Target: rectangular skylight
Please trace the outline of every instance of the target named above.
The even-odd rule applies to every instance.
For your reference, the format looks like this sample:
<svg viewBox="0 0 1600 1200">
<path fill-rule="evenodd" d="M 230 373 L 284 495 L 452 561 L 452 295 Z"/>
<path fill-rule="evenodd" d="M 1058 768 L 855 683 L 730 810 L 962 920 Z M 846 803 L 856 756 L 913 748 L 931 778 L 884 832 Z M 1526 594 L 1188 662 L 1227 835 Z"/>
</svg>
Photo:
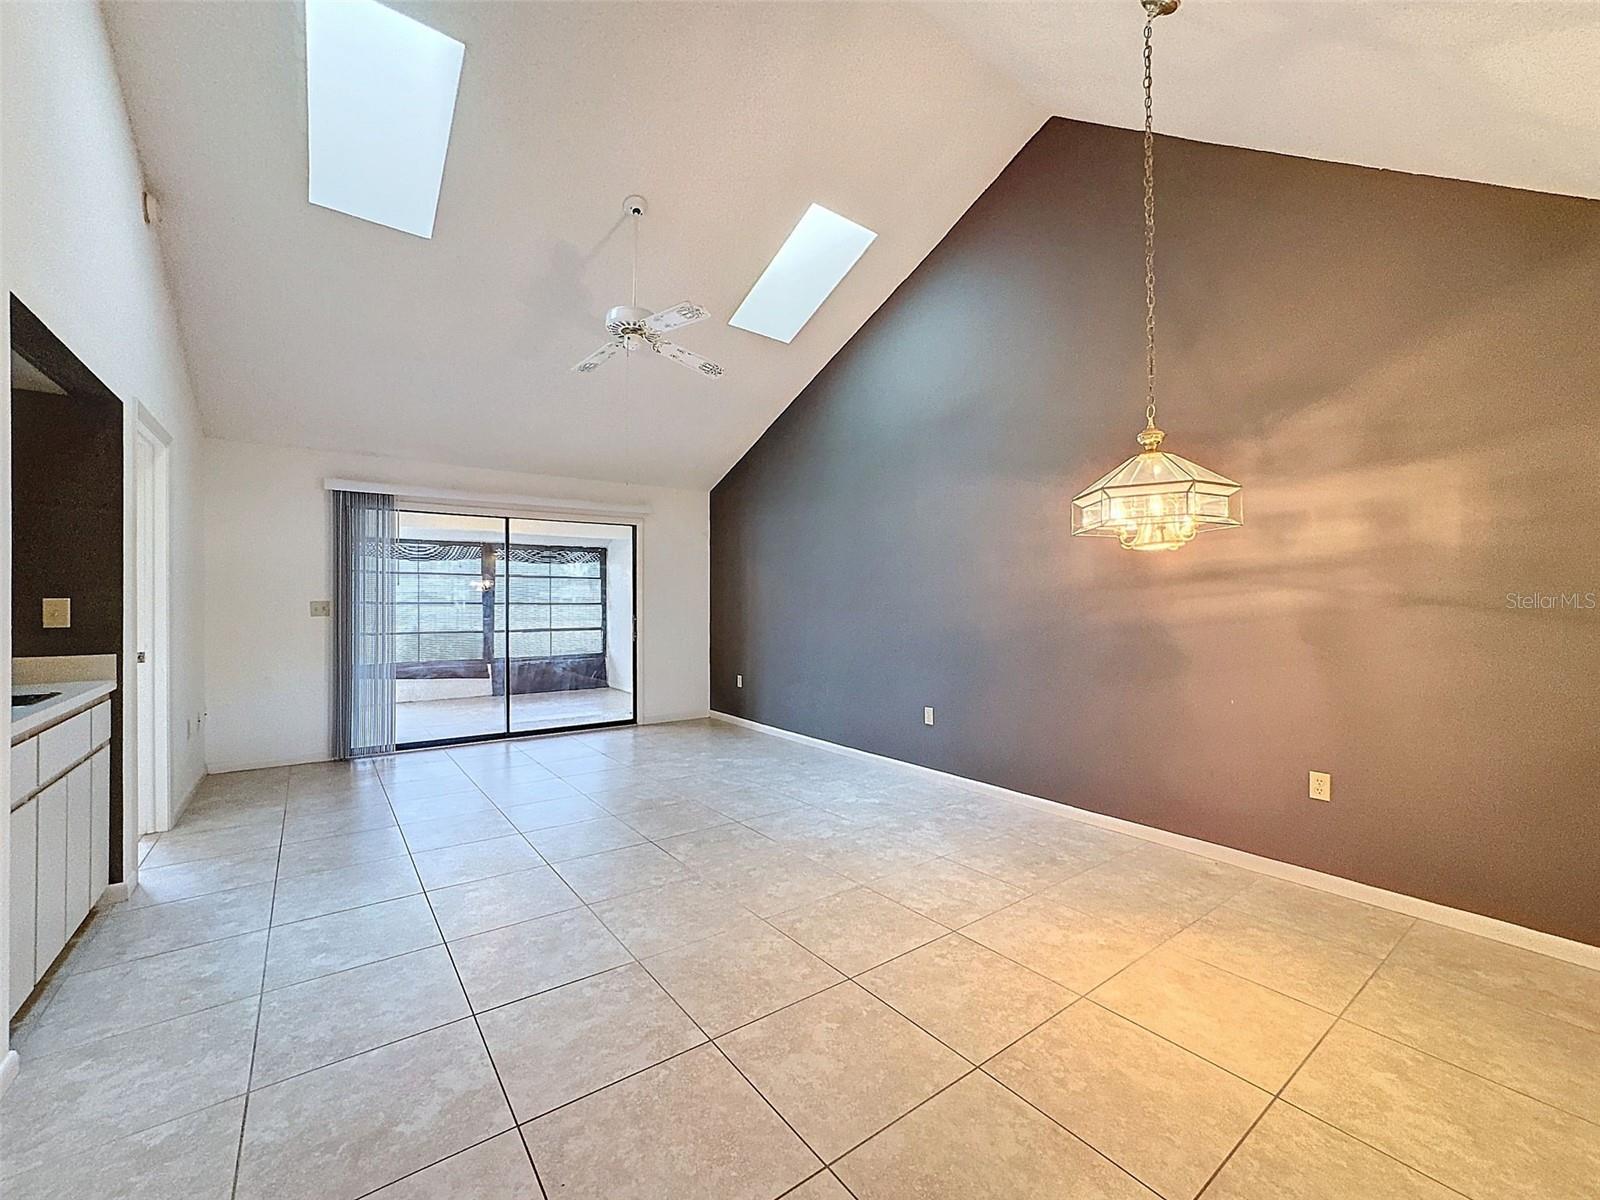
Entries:
<svg viewBox="0 0 1600 1200">
<path fill-rule="evenodd" d="M 876 233 L 817 204 L 812 204 L 753 286 L 729 322 L 733 326 L 789 344 L 877 237 Z"/>
<path fill-rule="evenodd" d="M 310 203 L 423 237 L 432 236 L 464 53 L 464 44 L 372 0 L 305 0 Z"/>
</svg>

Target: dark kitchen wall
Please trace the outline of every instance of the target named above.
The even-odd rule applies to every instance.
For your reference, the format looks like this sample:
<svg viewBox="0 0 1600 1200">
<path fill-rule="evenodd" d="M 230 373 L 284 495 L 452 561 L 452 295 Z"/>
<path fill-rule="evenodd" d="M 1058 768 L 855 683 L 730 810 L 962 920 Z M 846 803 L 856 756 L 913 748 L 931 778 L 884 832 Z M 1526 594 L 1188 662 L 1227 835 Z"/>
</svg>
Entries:
<svg viewBox="0 0 1600 1200">
<path fill-rule="evenodd" d="M 1143 408 L 1142 246 L 1139 133 L 1052 119 L 929 256 L 712 492 L 712 703 L 716 710 L 1598 944 L 1600 742 L 1600 335 L 1600 203 L 1158 138 L 1161 423 L 1169 449 L 1245 484 L 1245 527 L 1203 536 L 1177 554 L 1132 554 L 1103 539 L 1070 539 L 1069 498 L 1134 451 Z M 1307 770 L 1333 772 L 1332 803 L 1307 799 Z"/>
<path fill-rule="evenodd" d="M 12 392 L 13 653 L 20 657 L 120 653 L 122 636 L 123 533 L 122 520 L 122 409 L 114 401 L 18 390 Z M 47 597 L 71 598 L 71 628 L 50 630 L 42 627 L 42 600 Z"/>
</svg>

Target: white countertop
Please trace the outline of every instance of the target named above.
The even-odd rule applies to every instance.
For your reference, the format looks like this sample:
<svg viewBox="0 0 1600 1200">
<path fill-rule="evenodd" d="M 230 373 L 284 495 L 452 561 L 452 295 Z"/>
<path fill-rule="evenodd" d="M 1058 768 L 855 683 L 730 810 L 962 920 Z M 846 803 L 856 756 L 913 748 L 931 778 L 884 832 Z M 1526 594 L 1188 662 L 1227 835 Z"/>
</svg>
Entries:
<svg viewBox="0 0 1600 1200">
<path fill-rule="evenodd" d="M 11 721 L 11 740 L 13 744 L 90 707 L 116 690 L 116 683 L 110 679 L 32 684 L 13 684 L 12 694 L 57 693 L 49 699 L 26 707 L 13 707 Z"/>
</svg>

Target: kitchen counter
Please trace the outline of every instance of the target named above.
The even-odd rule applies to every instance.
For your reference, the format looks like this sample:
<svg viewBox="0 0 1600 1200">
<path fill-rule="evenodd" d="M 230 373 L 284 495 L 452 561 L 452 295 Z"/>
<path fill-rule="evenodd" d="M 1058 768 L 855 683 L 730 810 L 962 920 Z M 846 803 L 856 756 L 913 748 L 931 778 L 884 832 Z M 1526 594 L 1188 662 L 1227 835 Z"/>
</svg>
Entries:
<svg viewBox="0 0 1600 1200">
<path fill-rule="evenodd" d="M 116 690 L 116 682 L 108 680 L 62 682 L 13 685 L 13 695 L 39 693 L 58 693 L 49 699 L 24 707 L 13 707 L 11 718 L 11 741 L 13 745 L 32 735 L 52 726 L 81 711 L 87 710 Z"/>
</svg>

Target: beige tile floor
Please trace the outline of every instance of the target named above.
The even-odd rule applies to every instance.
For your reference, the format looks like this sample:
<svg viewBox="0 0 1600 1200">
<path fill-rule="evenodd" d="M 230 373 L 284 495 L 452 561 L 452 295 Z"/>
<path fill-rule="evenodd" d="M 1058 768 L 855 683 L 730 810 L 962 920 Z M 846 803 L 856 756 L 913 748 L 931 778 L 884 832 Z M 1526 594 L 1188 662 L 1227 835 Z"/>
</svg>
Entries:
<svg viewBox="0 0 1600 1200">
<path fill-rule="evenodd" d="M 0 1108 L 0 1190 L 8 1200 L 68 1197 L 350 1199 L 951 1200 L 1167 1197 L 1171 1200 L 1576 1200 L 1600 1195 L 1600 974 L 1095 828 L 1067 816 L 718 724 L 695 722 L 209 778 L 176 831 L 147 842 L 139 892 L 93 919 L 13 1030 L 24 1069 Z"/>
<path fill-rule="evenodd" d="M 504 697 L 485 696 L 403 702 L 396 705 L 396 738 L 401 744 L 473 737 L 504 731 L 506 718 Z M 609 687 L 517 695 L 512 696 L 511 727 L 519 732 L 563 728 L 628 720 L 633 716 L 633 693 Z"/>
</svg>

